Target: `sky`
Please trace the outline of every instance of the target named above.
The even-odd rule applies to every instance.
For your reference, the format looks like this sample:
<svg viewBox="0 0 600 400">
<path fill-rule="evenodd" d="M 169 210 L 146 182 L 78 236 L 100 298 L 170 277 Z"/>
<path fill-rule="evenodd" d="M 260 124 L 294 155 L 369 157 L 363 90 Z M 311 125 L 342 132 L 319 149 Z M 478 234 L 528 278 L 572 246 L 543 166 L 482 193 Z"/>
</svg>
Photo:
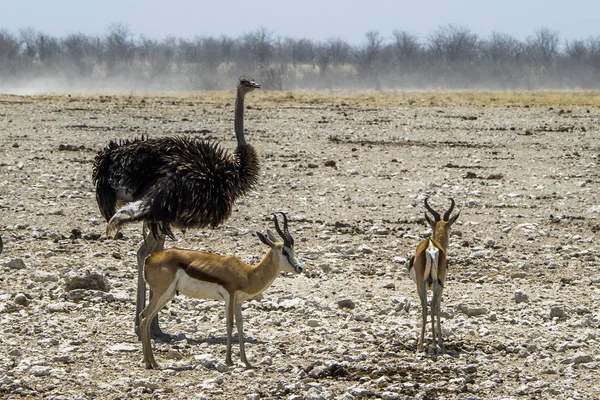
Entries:
<svg viewBox="0 0 600 400">
<path fill-rule="evenodd" d="M 484 38 L 495 32 L 509 34 L 522 41 L 542 27 L 553 29 L 564 39 L 583 39 L 600 36 L 600 0 L 395 0 L 307 0 L 297 1 L 275 0 L 96 0 L 0 0 L 0 28 L 15 34 L 27 27 L 59 38 L 74 33 L 105 35 L 111 24 L 124 24 L 136 38 L 142 36 L 154 39 L 161 39 L 171 36 L 190 39 L 201 35 L 236 37 L 263 27 L 277 37 L 306 38 L 321 42 L 331 38 L 341 38 L 353 45 L 363 43 L 366 31 L 376 30 L 385 38 L 391 38 L 393 30 L 404 30 L 424 39 L 438 27 L 449 24 L 465 27 Z"/>
</svg>

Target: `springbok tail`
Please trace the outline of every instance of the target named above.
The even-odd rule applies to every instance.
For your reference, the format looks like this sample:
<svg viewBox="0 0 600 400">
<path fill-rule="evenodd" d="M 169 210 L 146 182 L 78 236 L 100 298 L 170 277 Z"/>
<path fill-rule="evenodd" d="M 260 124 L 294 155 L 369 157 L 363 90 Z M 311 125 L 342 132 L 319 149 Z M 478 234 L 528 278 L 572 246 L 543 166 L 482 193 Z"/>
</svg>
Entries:
<svg viewBox="0 0 600 400">
<path fill-rule="evenodd" d="M 430 239 L 428 246 L 425 252 L 426 262 L 425 272 L 424 277 L 424 281 L 428 283 L 428 285 L 432 285 L 435 280 L 439 282 L 438 278 L 439 258 L 439 250 L 433 243 Z"/>
</svg>

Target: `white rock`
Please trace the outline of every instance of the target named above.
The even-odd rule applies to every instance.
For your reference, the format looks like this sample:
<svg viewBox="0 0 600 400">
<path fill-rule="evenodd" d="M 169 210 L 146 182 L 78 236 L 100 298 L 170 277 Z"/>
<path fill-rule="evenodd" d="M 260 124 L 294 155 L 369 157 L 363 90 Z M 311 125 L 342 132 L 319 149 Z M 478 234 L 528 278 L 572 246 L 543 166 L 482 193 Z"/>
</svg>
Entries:
<svg viewBox="0 0 600 400">
<path fill-rule="evenodd" d="M 216 361 L 215 364 L 215 369 L 220 372 L 224 372 L 222 373 L 229 371 L 230 367 L 224 362 L 220 361 Z"/>
<path fill-rule="evenodd" d="M 373 249 L 370 247 L 364 244 L 361 244 L 357 249 L 358 252 L 360 253 L 367 254 L 371 254 L 373 253 Z"/>
<path fill-rule="evenodd" d="M 295 299 L 285 299 L 279 302 L 279 307 L 286 309 L 296 308 L 301 305 L 302 305 L 304 301 L 303 300 L 298 298 L 293 298 Z"/>
<path fill-rule="evenodd" d="M 133 387 L 137 388 L 140 387 L 153 391 L 159 389 L 160 386 L 157 384 L 145 379 L 135 379 L 133 383 Z"/>
<path fill-rule="evenodd" d="M 59 276 L 56 274 L 38 270 L 33 270 L 30 275 L 31 279 L 36 282 L 56 282 L 59 280 Z"/>
<path fill-rule="evenodd" d="M 46 309 L 49 312 L 67 312 L 76 307 L 76 304 L 69 302 L 52 302 L 47 304 Z"/>
<path fill-rule="evenodd" d="M 114 345 L 109 348 L 109 351 L 114 352 L 135 352 L 139 351 L 139 350 L 138 346 L 136 346 L 129 344 L 124 343 L 121 343 Z"/>
<path fill-rule="evenodd" d="M 45 376 L 49 376 L 51 373 L 51 368 L 47 366 L 43 366 L 35 365 L 30 368 L 29 372 L 33 375 L 38 377 Z"/>
<path fill-rule="evenodd" d="M 208 354 L 199 354 L 201 355 L 196 355 L 194 356 L 194 360 L 200 364 L 202 366 L 206 368 L 211 369 L 215 366 L 216 361 L 215 358 Z"/>
</svg>

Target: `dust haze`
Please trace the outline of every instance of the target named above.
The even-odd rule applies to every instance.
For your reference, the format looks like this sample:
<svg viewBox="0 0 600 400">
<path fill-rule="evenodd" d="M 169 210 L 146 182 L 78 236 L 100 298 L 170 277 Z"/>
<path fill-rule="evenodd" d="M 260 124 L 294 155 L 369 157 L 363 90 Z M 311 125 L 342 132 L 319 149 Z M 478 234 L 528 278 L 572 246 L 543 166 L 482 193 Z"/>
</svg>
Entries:
<svg viewBox="0 0 600 400">
<path fill-rule="evenodd" d="M 112 24 L 104 35 L 69 34 L 63 37 L 53 37 L 29 28 L 14 32 L 0 29 L 0 91 L 7 94 L 84 93 L 167 92 L 229 89 L 240 75 L 251 75 L 268 90 L 324 89 L 395 90 L 483 89 L 497 90 L 572 89 L 597 89 L 600 85 L 600 37 L 591 37 L 578 40 L 563 40 L 557 31 L 547 28 L 535 29 L 526 40 L 521 41 L 506 33 L 495 33 L 487 37 L 480 37 L 467 27 L 452 25 L 440 26 L 422 39 L 407 31 L 396 30 L 388 37 L 375 30 L 366 32 L 362 43 L 352 44 L 339 37 L 318 41 L 302 38 L 282 38 L 264 27 L 234 38 L 226 35 L 188 38 L 171 37 L 160 40 L 148 39 L 131 32 L 126 25 Z"/>
</svg>

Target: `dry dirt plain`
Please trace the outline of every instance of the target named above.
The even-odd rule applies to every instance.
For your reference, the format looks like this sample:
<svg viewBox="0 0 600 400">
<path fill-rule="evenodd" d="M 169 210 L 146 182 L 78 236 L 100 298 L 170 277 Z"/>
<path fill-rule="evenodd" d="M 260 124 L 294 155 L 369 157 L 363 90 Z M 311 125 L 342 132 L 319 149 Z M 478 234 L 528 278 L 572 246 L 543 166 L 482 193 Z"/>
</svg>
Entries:
<svg viewBox="0 0 600 400">
<path fill-rule="evenodd" d="M 418 93 L 257 93 L 248 95 L 246 115 L 247 139 L 257 147 L 263 161 L 260 182 L 251 194 L 238 203 L 226 225 L 214 230 L 180 232 L 167 245 L 236 255 L 253 263 L 266 251 L 252 232 L 270 227 L 269 212 L 288 211 L 297 251 L 308 270 L 301 276 L 280 276 L 262 298 L 248 302 L 243 309 L 248 356 L 257 368 L 244 370 L 234 343 L 236 368 L 226 368 L 224 308 L 221 303 L 177 297 L 161 314 L 163 329 L 178 336 L 173 342 L 154 345 L 161 370 L 144 370 L 133 326 L 136 251 L 141 239 L 141 226 L 126 226 L 121 239 L 104 239 L 105 224 L 97 210 L 91 178 L 91 164 L 96 152 L 112 139 L 167 135 L 188 135 L 221 141 L 226 148 L 233 149 L 233 92 L 165 96 L 0 96 L 0 231 L 5 243 L 0 259 L 0 398 L 95 399 L 156 398 L 165 399 L 344 399 L 367 398 L 400 399 L 600 399 L 598 380 L 600 365 L 599 179 L 599 119 L 597 96 L 583 94 L 575 101 L 530 94 L 504 98 Z M 439 209 L 453 196 L 462 212 L 451 237 L 449 279 L 444 293 L 442 326 L 449 352 L 439 355 L 414 353 L 421 318 L 415 288 L 406 271 L 405 260 L 428 229 L 422 216 L 425 195 Z M 112 285 L 109 291 L 66 290 L 65 283 L 73 273 L 98 272 Z"/>
</svg>

